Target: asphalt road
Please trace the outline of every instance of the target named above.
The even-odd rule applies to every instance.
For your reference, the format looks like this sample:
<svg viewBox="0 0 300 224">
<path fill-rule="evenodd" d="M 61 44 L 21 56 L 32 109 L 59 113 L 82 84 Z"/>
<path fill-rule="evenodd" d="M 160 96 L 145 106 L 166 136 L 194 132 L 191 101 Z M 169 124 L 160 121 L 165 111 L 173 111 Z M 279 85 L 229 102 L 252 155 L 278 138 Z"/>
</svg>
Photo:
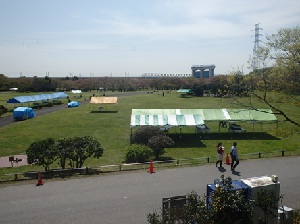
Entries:
<svg viewBox="0 0 300 224">
<path fill-rule="evenodd" d="M 206 185 L 213 183 L 214 179 L 218 178 L 223 174 L 227 177 L 229 176 L 236 180 L 253 177 L 277 175 L 280 183 L 280 193 L 284 195 L 283 204 L 294 209 L 300 209 L 300 174 L 299 169 L 300 157 L 280 157 L 282 158 L 262 159 L 242 161 L 234 173 L 231 172 L 229 166 L 225 165 L 226 170 L 222 172 L 212 164 L 203 166 L 162 170 L 157 170 L 154 163 L 155 173 L 150 174 L 145 171 L 139 171 L 100 176 L 96 176 L 80 179 L 75 179 L 63 181 L 50 181 L 44 180 L 44 185 L 38 187 L 33 184 L 6 187 L 0 188 L 0 211 L 1 223 L 9 224 L 16 223 L 35 223 L 39 224 L 46 223 L 67 223 L 77 224 L 81 223 L 126 224 L 136 224 L 147 223 L 147 214 L 156 211 L 160 211 L 162 202 L 162 198 L 188 194 L 195 190 L 200 196 L 206 192 Z"/>
</svg>

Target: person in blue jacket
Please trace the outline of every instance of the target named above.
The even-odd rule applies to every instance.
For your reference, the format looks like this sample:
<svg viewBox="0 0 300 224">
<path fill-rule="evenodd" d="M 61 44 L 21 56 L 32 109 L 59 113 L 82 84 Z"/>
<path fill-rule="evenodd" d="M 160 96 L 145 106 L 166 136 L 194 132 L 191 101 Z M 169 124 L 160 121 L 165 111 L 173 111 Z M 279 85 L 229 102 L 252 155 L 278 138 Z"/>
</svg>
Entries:
<svg viewBox="0 0 300 224">
<path fill-rule="evenodd" d="M 239 165 L 239 160 L 238 155 L 237 144 L 238 143 L 234 142 L 232 147 L 231 148 L 231 153 L 230 151 L 231 159 L 231 170 L 234 171 L 235 171 L 236 166 Z"/>
</svg>

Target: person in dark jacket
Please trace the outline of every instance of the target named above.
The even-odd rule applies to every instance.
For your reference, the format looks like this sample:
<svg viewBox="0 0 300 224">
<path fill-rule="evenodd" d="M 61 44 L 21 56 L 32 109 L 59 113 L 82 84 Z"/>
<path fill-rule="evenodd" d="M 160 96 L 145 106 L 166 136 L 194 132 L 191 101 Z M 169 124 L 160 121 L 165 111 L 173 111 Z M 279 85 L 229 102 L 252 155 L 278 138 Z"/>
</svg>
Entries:
<svg viewBox="0 0 300 224">
<path fill-rule="evenodd" d="M 238 164 L 239 166 L 239 160 L 238 155 L 237 144 L 238 143 L 234 142 L 232 147 L 231 148 L 231 153 L 230 151 L 231 159 L 231 169 L 233 172 Z"/>
</svg>

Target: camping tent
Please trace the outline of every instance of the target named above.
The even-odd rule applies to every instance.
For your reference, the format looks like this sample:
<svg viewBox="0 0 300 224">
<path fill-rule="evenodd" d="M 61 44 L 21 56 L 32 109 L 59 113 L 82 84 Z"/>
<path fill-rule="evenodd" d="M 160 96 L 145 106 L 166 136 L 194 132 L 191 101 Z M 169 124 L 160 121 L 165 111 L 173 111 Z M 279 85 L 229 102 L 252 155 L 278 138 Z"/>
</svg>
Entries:
<svg viewBox="0 0 300 224">
<path fill-rule="evenodd" d="M 17 107 L 13 112 L 13 116 L 14 120 L 24 120 L 32 118 L 36 116 L 32 108 L 26 107 Z"/>
<path fill-rule="evenodd" d="M 96 110 L 102 110 L 105 108 L 101 105 L 104 105 L 106 110 L 107 110 L 107 105 L 114 105 L 112 104 L 116 105 L 116 110 L 118 110 L 117 106 L 118 104 L 118 97 L 91 97 L 90 102 L 90 103 L 93 107 L 92 110 L 94 110 L 94 105 L 101 106 L 96 108 L 98 109 Z"/>
</svg>

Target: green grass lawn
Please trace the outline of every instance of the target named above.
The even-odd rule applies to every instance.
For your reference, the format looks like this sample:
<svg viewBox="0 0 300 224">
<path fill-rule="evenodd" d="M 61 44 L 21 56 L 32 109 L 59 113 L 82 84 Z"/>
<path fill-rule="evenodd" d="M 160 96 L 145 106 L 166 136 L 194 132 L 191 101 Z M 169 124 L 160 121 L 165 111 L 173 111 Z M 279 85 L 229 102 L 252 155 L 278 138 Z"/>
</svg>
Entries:
<svg viewBox="0 0 300 224">
<path fill-rule="evenodd" d="M 96 166 L 122 163 L 125 159 L 126 147 L 128 147 L 130 142 L 130 121 L 131 109 L 183 109 L 228 108 L 243 108 L 227 98 L 200 97 L 184 98 L 180 98 L 176 91 L 169 93 L 165 92 L 164 97 L 156 92 L 152 94 L 141 94 L 130 96 L 119 96 L 118 111 L 115 111 L 115 106 L 108 107 L 108 111 L 103 111 L 96 113 L 91 113 L 91 106 L 88 104 L 80 106 L 76 108 L 66 108 L 62 110 L 33 118 L 29 120 L 17 122 L 11 125 L 0 128 L 0 156 L 7 156 L 20 154 L 24 154 L 29 145 L 35 141 L 51 137 L 56 139 L 64 137 L 84 136 L 85 135 L 92 136 L 99 140 L 104 150 L 103 156 L 99 159 L 89 158 L 83 166 Z M 210 122 L 206 124 L 211 130 L 211 134 L 195 134 L 195 127 L 174 128 L 170 129 L 169 133 L 176 143 L 174 147 L 166 150 L 164 157 L 175 159 L 195 158 L 212 156 L 216 156 L 216 146 L 218 142 L 222 142 L 225 147 L 225 152 L 228 152 L 234 140 L 237 141 L 240 154 L 247 154 L 253 152 L 274 152 L 280 150 L 286 150 L 292 152 L 299 149 L 299 130 L 296 126 L 289 123 L 279 122 L 278 130 L 275 123 L 262 125 L 258 124 L 240 123 L 243 127 L 247 129 L 247 133 L 228 133 L 227 129 L 223 128 L 219 131 L 218 128 L 218 122 Z M 296 121 L 300 122 L 298 114 L 300 109 L 291 104 L 282 105 L 292 116 Z M 0 169 L 0 174 L 8 172 L 32 169 L 37 167 L 23 167 L 25 168 Z M 266 108 L 266 106 L 257 102 L 258 108 Z M 89 97 L 92 93 L 83 93 L 82 96 Z M 7 100 L 3 94 L 0 94 L 2 101 Z M 116 94 L 109 92 L 105 96 Z M 49 168 L 59 167 L 54 164 Z M 99 96 L 102 93 L 93 93 Z M 277 117 L 280 121 L 284 118 Z M 76 98 L 70 98 L 75 101 Z"/>
</svg>

